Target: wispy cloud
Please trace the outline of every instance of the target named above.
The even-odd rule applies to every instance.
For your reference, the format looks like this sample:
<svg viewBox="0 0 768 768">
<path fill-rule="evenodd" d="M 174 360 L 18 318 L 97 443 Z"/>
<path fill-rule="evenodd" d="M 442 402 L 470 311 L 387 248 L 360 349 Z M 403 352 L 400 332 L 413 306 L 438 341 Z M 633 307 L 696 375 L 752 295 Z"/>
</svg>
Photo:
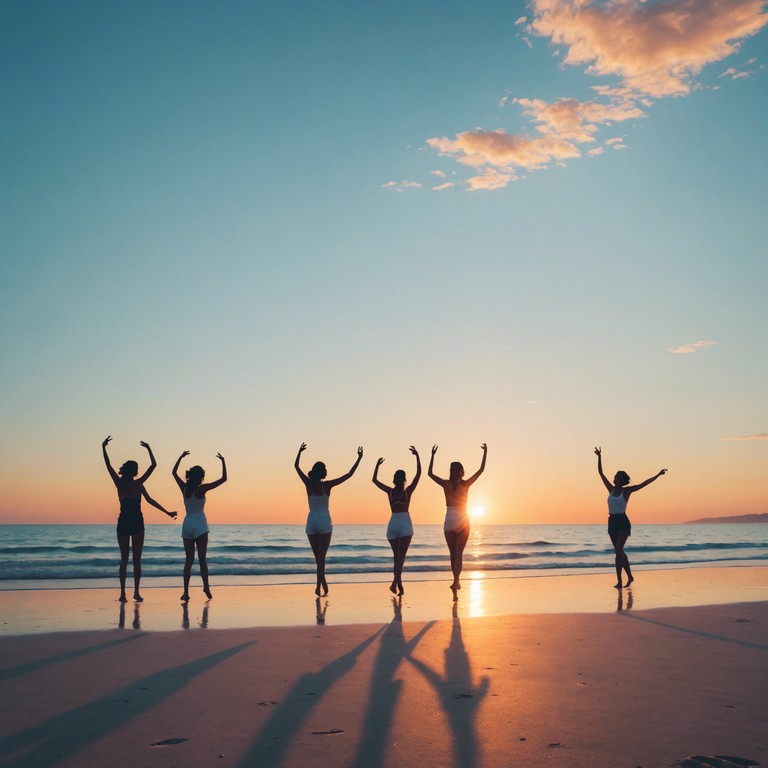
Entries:
<svg viewBox="0 0 768 768">
<path fill-rule="evenodd" d="M 723 441 L 753 441 L 768 440 L 768 433 L 760 433 L 762 434 L 757 434 L 742 436 L 738 436 L 726 437 L 720 439 Z"/>
<path fill-rule="evenodd" d="M 433 188 L 432 189 L 436 191 L 440 191 L 451 188 L 455 186 L 455 182 L 446 182 L 444 183 L 439 185 L 433 186 Z"/>
<path fill-rule="evenodd" d="M 439 153 L 480 172 L 464 182 L 469 190 L 498 189 L 521 177 L 520 170 L 534 170 L 563 165 L 563 161 L 583 156 L 581 145 L 595 143 L 601 129 L 612 124 L 643 118 L 656 99 L 685 96 L 700 86 L 695 79 L 707 65 L 721 61 L 738 51 L 743 41 L 759 32 L 768 22 L 763 0 L 659 0 L 651 4 L 640 0 L 532 0 L 529 6 L 532 18 L 521 16 L 514 24 L 523 27 L 527 35 L 548 39 L 564 66 L 582 68 L 587 75 L 613 78 L 613 83 L 594 85 L 595 99 L 560 98 L 551 102 L 533 98 L 501 97 L 499 107 L 517 103 L 532 129 L 528 134 L 478 128 L 448 137 L 432 137 L 425 143 Z M 721 76 L 736 79 L 747 76 L 750 70 L 729 68 Z M 610 139 L 604 144 L 618 150 L 627 147 L 622 139 Z M 603 151 L 585 148 L 584 154 L 595 156 Z"/>
<path fill-rule="evenodd" d="M 697 350 L 707 348 L 717 344 L 719 342 L 712 340 L 701 340 L 691 343 L 683 344 L 677 347 L 671 348 L 668 351 L 674 354 L 688 354 L 696 352 Z"/>
<path fill-rule="evenodd" d="M 406 180 L 401 181 L 389 181 L 381 186 L 395 192 L 401 193 L 408 189 L 420 189 L 423 185 L 418 182 Z"/>
</svg>

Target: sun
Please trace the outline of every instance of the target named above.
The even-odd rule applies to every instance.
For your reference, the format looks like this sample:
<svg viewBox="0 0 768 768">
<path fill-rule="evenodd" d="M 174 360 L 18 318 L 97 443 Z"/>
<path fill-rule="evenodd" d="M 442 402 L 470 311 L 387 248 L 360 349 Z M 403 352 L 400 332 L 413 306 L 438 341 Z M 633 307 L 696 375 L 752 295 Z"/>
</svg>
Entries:
<svg viewBox="0 0 768 768">
<path fill-rule="evenodd" d="M 475 518 L 481 518 L 485 515 L 486 511 L 483 506 L 476 506 L 472 508 L 472 516 Z"/>
</svg>

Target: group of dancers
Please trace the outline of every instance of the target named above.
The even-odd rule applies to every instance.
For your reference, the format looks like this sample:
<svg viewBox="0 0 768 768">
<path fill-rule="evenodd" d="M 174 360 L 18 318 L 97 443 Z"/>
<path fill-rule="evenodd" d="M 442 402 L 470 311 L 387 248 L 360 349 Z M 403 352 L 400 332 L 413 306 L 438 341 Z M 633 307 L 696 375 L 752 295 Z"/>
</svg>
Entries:
<svg viewBox="0 0 768 768">
<path fill-rule="evenodd" d="M 134 600 L 140 602 L 141 558 L 144 540 L 144 522 L 140 504 L 142 498 L 171 518 L 177 518 L 177 511 L 169 511 L 149 496 L 144 484 L 157 466 L 151 447 L 144 440 L 140 443 L 148 452 L 151 466 L 138 478 L 138 462 L 127 460 L 116 472 L 112 466 L 106 449 L 112 439 L 109 435 L 102 443 L 103 459 L 117 490 L 120 506 L 117 528 L 117 537 L 120 550 L 120 601 L 127 601 L 125 588 L 129 553 L 133 559 Z M 221 461 L 221 478 L 205 484 L 205 470 L 197 464 L 186 470 L 184 481 L 179 475 L 180 464 L 190 451 L 183 451 L 171 471 L 182 494 L 185 510 L 181 533 L 185 551 L 182 601 L 189 601 L 189 582 L 196 553 L 206 599 L 212 599 L 207 562 L 208 525 L 204 510 L 207 493 L 227 481 L 226 461 L 220 453 L 215 456 Z M 295 458 L 294 467 L 306 490 L 309 508 L 305 531 L 316 562 L 316 596 L 326 596 L 329 590 L 325 574 L 326 558 L 332 536 L 330 497 L 333 488 L 351 478 L 359 466 L 363 456 L 363 447 L 358 448 L 356 461 L 345 475 L 328 480 L 326 465 L 318 460 L 306 474 L 300 467 L 300 459 L 307 446 L 302 442 Z M 432 447 L 427 476 L 443 488 L 446 502 L 444 534 L 449 553 L 453 580 L 450 586 L 454 601 L 458 599 L 464 552 L 470 533 L 467 505 L 469 489 L 486 469 L 487 445 L 483 442 L 480 468 L 465 480 L 463 464 L 456 461 L 451 463 L 447 480 L 433 473 L 438 445 Z M 404 592 L 402 577 L 405 558 L 413 536 L 413 526 L 409 510 L 411 498 L 421 478 L 421 463 L 417 448 L 409 446 L 416 461 L 416 473 L 408 485 L 406 472 L 399 468 L 394 474 L 391 487 L 380 481 L 378 475 L 385 458 L 378 458 L 371 481 L 388 496 L 391 513 L 386 535 L 393 552 L 393 579 L 389 588 L 392 593 L 402 596 Z M 667 472 L 665 468 L 638 485 L 630 485 L 629 475 L 623 471 L 616 472 L 612 484 L 603 474 L 601 448 L 595 447 L 599 474 L 608 491 L 608 532 L 614 549 L 617 579 L 616 588 L 629 587 L 634 580 L 624 547 L 632 530 L 626 511 L 629 496 Z M 622 571 L 627 575 L 626 583 L 622 584 Z"/>
</svg>

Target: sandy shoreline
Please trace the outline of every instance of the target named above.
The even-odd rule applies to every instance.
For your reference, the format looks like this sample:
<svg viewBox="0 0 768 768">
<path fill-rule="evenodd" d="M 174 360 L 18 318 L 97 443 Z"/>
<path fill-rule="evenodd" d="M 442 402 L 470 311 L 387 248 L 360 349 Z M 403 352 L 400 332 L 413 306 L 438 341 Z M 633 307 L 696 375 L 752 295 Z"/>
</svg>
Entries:
<svg viewBox="0 0 768 768">
<path fill-rule="evenodd" d="M 268 611 L 259 588 L 232 587 L 215 594 L 203 629 L 201 599 L 189 606 L 189 631 L 183 631 L 176 590 L 149 590 L 134 627 L 134 604 L 126 605 L 124 629 L 116 628 L 118 605 L 104 590 L 0 593 L 3 622 L 27 622 L 41 603 L 18 615 L 8 600 L 49 599 L 49 613 L 37 615 L 41 625 L 24 633 L 7 629 L 0 639 L 0 765 L 16 768 L 106 766 L 200 766 L 288 768 L 352 766 L 356 768 L 544 766 L 654 768 L 673 765 L 689 756 L 731 755 L 768 766 L 768 609 L 765 568 L 717 568 L 643 573 L 621 607 L 605 576 L 501 580 L 465 586 L 459 605 L 452 605 L 447 584 L 426 582 L 422 593 L 415 583 L 401 605 L 381 593 L 382 584 L 333 586 L 322 626 L 318 625 L 313 594 L 281 587 Z M 300 604 L 304 612 L 290 626 L 226 628 L 236 610 L 247 612 L 242 622 L 277 612 L 279 602 L 286 617 Z M 73 631 L 60 603 L 69 594 L 69 611 L 81 619 L 80 631 Z M 567 604 L 572 611 L 596 604 L 589 612 L 547 612 Z M 346 616 L 366 616 L 380 613 L 376 621 L 346 621 Z M 670 607 L 653 607 L 665 599 Z"/>
<path fill-rule="evenodd" d="M 309 584 L 270 586 L 213 586 L 214 599 L 208 604 L 193 578 L 192 601 L 186 606 L 179 601 L 181 588 L 143 588 L 144 603 L 119 604 L 117 589 L 0 591 L 0 635 L 124 628 L 158 632 L 186 629 L 222 629 L 277 626 L 342 625 L 391 622 L 394 612 L 391 594 L 383 582 L 331 584 L 330 596 L 317 601 Z M 612 588 L 613 574 L 564 575 L 486 579 L 470 572 L 464 580 L 458 609 L 460 618 L 507 615 L 586 612 L 609 613 L 619 610 L 645 610 L 666 607 L 755 602 L 768 598 L 768 567 L 756 566 L 637 571 L 632 589 L 618 592 Z M 403 621 L 445 620 L 453 615 L 447 578 L 406 583 L 407 592 L 398 608 Z"/>
</svg>

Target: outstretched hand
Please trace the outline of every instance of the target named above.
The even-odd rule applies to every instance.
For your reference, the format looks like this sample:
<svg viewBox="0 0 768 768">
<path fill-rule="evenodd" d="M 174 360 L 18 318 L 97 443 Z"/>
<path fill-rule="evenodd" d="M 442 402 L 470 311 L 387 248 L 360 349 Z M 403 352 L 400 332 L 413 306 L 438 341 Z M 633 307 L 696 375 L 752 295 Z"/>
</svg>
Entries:
<svg viewBox="0 0 768 768">
<path fill-rule="evenodd" d="M 382 457 L 377 459 L 376 466 L 377 468 L 382 464 L 384 463 L 385 459 Z"/>
<path fill-rule="evenodd" d="M 487 445 L 486 443 L 482 443 L 481 446 L 480 446 L 484 453 L 487 452 Z"/>
<path fill-rule="evenodd" d="M 306 450 L 307 446 L 307 444 L 303 442 L 302 442 L 299 448 L 299 450 L 298 452 L 300 453 Z"/>
<path fill-rule="evenodd" d="M 167 513 L 172 519 L 176 519 L 178 514 L 177 511 L 172 511 Z"/>
<path fill-rule="evenodd" d="M 667 473 L 668 470 L 665 468 L 660 470 L 659 475 L 663 475 Z"/>
<path fill-rule="evenodd" d="M 601 457 L 601 448 L 599 447 L 595 447 L 594 449 L 594 453 L 599 457 Z"/>
<path fill-rule="evenodd" d="M 218 453 L 216 454 L 216 458 L 217 458 L 223 462 L 225 461 L 224 457 L 220 454 L 222 453 Z"/>
<path fill-rule="evenodd" d="M 140 445 L 148 450 L 150 450 L 150 448 L 149 444 L 145 441 L 140 441 Z"/>
<path fill-rule="evenodd" d="M 418 452 L 415 446 L 411 445 L 409 448 L 409 450 L 413 455 L 418 456 Z"/>
<path fill-rule="evenodd" d="M 108 435 L 103 441 L 101 446 L 105 449 L 112 439 L 112 435 Z"/>
<path fill-rule="evenodd" d="M 434 456 L 436 453 L 438 449 L 438 445 L 434 444 L 431 450 L 431 451 L 432 456 Z"/>
<path fill-rule="evenodd" d="M 189 455 L 190 455 L 190 451 L 186 450 L 183 450 L 179 458 L 180 460 Z"/>
<path fill-rule="evenodd" d="M 363 447 L 361 446 L 359 446 L 357 450 L 358 458 L 359 459 L 361 459 L 363 455 Z"/>
</svg>

